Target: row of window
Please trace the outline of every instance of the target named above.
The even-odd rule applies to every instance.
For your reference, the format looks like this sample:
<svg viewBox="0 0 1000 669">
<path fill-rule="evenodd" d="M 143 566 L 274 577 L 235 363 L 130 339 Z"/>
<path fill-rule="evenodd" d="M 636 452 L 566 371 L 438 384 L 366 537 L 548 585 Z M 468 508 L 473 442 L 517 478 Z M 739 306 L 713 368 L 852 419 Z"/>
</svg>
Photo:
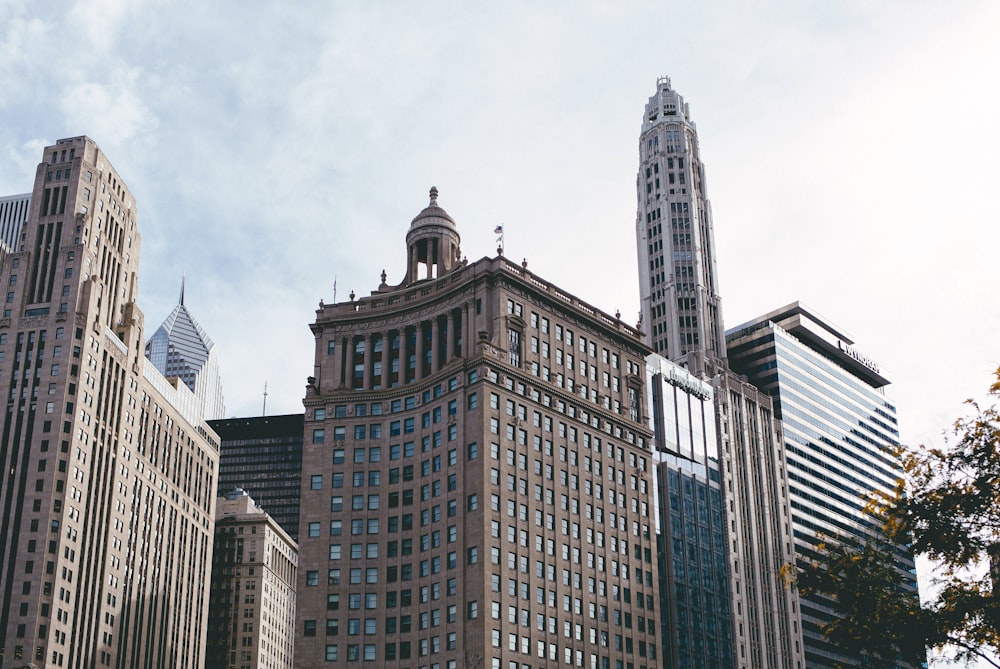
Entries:
<svg viewBox="0 0 1000 669">
<path fill-rule="evenodd" d="M 403 410 L 411 410 L 417 406 L 418 399 L 422 399 L 423 404 L 428 404 L 434 399 L 441 397 L 445 391 L 455 391 L 458 387 L 458 377 L 453 377 L 444 384 L 438 384 L 423 392 L 421 398 L 412 395 L 402 399 L 394 399 L 389 402 L 389 413 L 397 413 Z M 347 418 L 350 412 L 356 417 L 383 415 L 384 404 L 380 402 L 357 403 L 350 407 L 346 404 L 334 405 L 332 416 L 336 418 Z M 313 410 L 313 418 L 318 421 L 327 419 L 328 414 L 327 407 L 320 407 Z M 468 374 L 468 384 L 474 383 L 478 377 L 477 373 L 473 371 Z M 328 354 L 333 354 L 335 347 L 335 341 L 328 341 Z"/>
</svg>

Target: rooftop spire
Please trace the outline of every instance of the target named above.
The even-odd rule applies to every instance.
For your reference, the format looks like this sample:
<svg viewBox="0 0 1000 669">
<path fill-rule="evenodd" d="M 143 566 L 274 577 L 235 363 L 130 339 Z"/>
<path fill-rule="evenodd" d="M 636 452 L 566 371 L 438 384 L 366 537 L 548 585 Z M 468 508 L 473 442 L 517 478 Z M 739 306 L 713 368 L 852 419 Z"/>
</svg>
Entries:
<svg viewBox="0 0 1000 669">
<path fill-rule="evenodd" d="M 179 298 L 179 304 L 183 306 L 184 304 L 185 277 L 186 276 L 182 275 L 182 280 Z"/>
<path fill-rule="evenodd" d="M 430 199 L 430 206 L 437 206 L 438 190 L 436 186 L 432 186 L 429 191 Z"/>
</svg>

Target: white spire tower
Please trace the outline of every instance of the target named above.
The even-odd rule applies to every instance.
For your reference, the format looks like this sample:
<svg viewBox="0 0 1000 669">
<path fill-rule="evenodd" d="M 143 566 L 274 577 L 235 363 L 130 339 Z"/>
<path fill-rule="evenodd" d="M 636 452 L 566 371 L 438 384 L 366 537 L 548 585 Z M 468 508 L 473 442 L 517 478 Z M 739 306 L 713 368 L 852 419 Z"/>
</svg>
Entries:
<svg viewBox="0 0 1000 669">
<path fill-rule="evenodd" d="M 688 352 L 702 352 L 710 361 L 721 362 L 726 358 L 726 352 L 717 278 L 711 210 L 706 194 L 704 172 L 700 158 L 697 132 L 684 99 L 672 88 L 668 76 L 657 80 L 657 92 L 647 102 L 640 138 L 640 164 L 637 178 L 638 208 L 636 224 L 643 326 L 650 345 L 656 352 L 679 364 L 686 365 Z"/>
<path fill-rule="evenodd" d="M 208 420 L 223 418 L 225 414 L 223 393 L 214 343 L 193 317 L 184 304 L 185 282 L 183 278 L 178 304 L 145 345 L 145 355 L 165 377 L 177 377 L 194 393 L 203 412 L 203 419 Z"/>
</svg>

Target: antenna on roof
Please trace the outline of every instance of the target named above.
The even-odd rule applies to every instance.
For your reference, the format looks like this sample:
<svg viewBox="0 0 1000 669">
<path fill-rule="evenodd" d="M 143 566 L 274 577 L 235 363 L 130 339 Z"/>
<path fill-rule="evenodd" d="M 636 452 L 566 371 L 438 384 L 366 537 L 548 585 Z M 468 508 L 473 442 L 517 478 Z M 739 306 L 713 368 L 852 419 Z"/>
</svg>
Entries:
<svg viewBox="0 0 1000 669">
<path fill-rule="evenodd" d="M 266 405 L 268 393 L 267 390 L 267 381 L 265 381 L 263 396 L 263 403 L 262 416 L 266 416 Z"/>
</svg>

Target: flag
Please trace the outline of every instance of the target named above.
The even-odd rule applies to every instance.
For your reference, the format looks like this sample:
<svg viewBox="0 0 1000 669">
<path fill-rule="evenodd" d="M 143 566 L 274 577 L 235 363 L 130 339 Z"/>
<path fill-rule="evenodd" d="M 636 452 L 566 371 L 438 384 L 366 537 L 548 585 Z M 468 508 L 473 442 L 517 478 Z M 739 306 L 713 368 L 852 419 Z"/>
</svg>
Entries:
<svg viewBox="0 0 1000 669">
<path fill-rule="evenodd" d="M 503 233 L 503 228 L 502 223 L 501 225 L 497 225 L 494 230 L 494 234 L 498 235 L 502 235 Z"/>
</svg>

